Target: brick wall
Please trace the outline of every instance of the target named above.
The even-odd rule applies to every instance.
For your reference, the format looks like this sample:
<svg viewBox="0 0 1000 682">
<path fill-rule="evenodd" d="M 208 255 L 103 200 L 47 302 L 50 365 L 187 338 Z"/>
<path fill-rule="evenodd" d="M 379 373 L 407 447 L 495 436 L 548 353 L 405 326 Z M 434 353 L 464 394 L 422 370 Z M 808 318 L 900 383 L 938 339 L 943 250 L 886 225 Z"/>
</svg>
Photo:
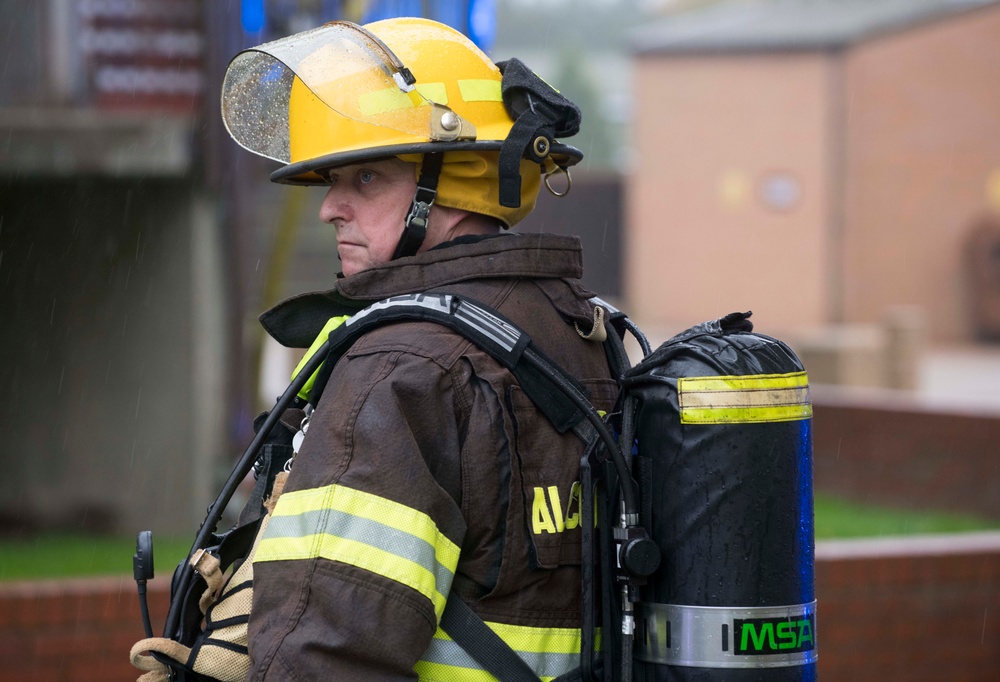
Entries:
<svg viewBox="0 0 1000 682">
<path fill-rule="evenodd" d="M 819 677 L 823 682 L 871 682 L 898 679 L 913 682 L 946 680 L 953 682 L 994 679 L 1000 668 L 1000 532 L 885 540 L 822 542 L 817 545 Z M 131 645 L 143 636 L 133 582 L 127 578 L 0 585 L 0 681 L 129 682 L 139 676 L 127 661 Z M 166 606 L 166 580 L 161 580 L 149 590 L 154 629 L 162 627 Z"/>
<path fill-rule="evenodd" d="M 824 542 L 818 543 L 816 567 L 818 610 L 819 678 L 822 682 L 884 680 L 969 682 L 1000 679 L 1000 533 L 977 533 L 947 536 Z"/>
<path fill-rule="evenodd" d="M 141 672 L 129 664 L 129 652 L 133 643 L 144 637 L 135 585 L 130 576 L 106 578 L 0 584 L 0 682 L 110 682 L 135 680 Z M 149 601 L 154 630 L 160 631 L 166 615 L 168 578 L 151 582 Z"/>
<path fill-rule="evenodd" d="M 950 410 L 937 406 L 924 404 L 899 392 L 840 389 L 829 386 L 814 386 L 814 488 L 872 504 L 962 512 L 1000 520 L 1000 457 L 998 449 L 1000 434 L 1000 412 Z"/>
</svg>

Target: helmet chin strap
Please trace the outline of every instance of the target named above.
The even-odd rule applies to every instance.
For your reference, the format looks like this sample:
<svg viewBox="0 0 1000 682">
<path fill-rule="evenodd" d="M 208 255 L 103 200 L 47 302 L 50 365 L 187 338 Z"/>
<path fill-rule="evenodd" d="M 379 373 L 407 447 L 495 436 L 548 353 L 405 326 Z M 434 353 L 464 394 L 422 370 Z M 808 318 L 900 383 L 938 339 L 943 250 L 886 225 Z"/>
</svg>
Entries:
<svg viewBox="0 0 1000 682">
<path fill-rule="evenodd" d="M 436 190 L 444 156 L 444 152 L 433 152 L 424 154 L 421 172 L 409 212 L 405 220 L 403 231 L 391 260 L 416 255 L 426 237 L 428 217 L 436 196 Z"/>
</svg>

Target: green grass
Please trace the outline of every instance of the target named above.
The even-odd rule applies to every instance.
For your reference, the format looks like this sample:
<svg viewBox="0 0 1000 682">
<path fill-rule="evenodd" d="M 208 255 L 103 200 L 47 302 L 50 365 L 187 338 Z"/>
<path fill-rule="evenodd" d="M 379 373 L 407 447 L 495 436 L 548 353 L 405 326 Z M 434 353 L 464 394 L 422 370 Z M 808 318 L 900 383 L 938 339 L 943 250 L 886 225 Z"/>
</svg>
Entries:
<svg viewBox="0 0 1000 682">
<path fill-rule="evenodd" d="M 904 510 L 850 502 L 824 494 L 817 494 L 815 498 L 815 531 L 817 539 L 823 539 L 959 532 L 1000 528 L 1000 522 L 968 515 L 930 511 Z"/>
<path fill-rule="evenodd" d="M 135 550 L 135 538 L 114 538 L 67 534 L 44 534 L 18 539 L 0 538 L 0 581 L 106 575 L 132 575 L 132 556 Z M 926 511 L 901 510 L 851 502 L 819 493 L 815 501 L 815 526 L 817 539 L 902 535 L 925 533 L 946 533 L 1000 528 L 1000 522 L 963 515 Z M 154 538 L 154 557 L 157 577 L 169 577 L 190 546 L 191 539 L 163 535 Z"/>
<path fill-rule="evenodd" d="M 74 534 L 60 534 L 47 533 L 21 538 L 0 538 L 0 581 L 108 575 L 132 575 L 132 557 L 135 551 L 135 539 Z M 164 536 L 154 538 L 154 565 L 156 577 L 169 577 L 177 564 L 188 552 L 192 540 Z"/>
</svg>

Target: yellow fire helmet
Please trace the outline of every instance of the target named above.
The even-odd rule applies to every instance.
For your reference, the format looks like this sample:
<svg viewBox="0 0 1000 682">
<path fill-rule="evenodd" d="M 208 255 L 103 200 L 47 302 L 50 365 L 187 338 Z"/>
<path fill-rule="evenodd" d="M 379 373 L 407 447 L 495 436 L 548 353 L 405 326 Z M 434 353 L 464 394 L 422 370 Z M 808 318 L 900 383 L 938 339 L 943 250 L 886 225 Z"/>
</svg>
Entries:
<svg viewBox="0 0 1000 682">
<path fill-rule="evenodd" d="M 402 238 L 395 257 L 416 253 L 432 202 L 494 217 L 510 227 L 532 211 L 543 173 L 565 172 L 582 158 L 582 152 L 555 139 L 575 134 L 579 130 L 580 111 L 515 58 L 496 65 L 460 32 L 432 20 L 400 17 L 362 26 L 339 21 L 242 51 L 230 62 L 222 86 L 222 114 L 227 130 L 236 142 L 253 153 L 286 164 L 271 175 L 272 182 L 325 185 L 322 171 L 342 165 L 395 156 L 418 164 L 418 188 L 407 224 L 415 233 L 407 246 Z"/>
</svg>

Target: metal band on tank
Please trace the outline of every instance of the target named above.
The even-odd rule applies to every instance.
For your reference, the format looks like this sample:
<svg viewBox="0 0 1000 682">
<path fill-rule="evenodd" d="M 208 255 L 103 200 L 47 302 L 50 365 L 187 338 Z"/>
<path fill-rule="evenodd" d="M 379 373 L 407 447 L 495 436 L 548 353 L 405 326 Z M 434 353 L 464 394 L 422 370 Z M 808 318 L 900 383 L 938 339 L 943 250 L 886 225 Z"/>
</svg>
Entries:
<svg viewBox="0 0 1000 682">
<path fill-rule="evenodd" d="M 743 608 L 688 606 L 647 603 L 636 604 L 636 633 L 634 647 L 635 658 L 644 662 L 676 666 L 714 668 L 764 668 L 797 666 L 813 663 L 817 660 L 815 621 L 816 601 L 806 604 L 771 607 L 747 607 Z"/>
</svg>

